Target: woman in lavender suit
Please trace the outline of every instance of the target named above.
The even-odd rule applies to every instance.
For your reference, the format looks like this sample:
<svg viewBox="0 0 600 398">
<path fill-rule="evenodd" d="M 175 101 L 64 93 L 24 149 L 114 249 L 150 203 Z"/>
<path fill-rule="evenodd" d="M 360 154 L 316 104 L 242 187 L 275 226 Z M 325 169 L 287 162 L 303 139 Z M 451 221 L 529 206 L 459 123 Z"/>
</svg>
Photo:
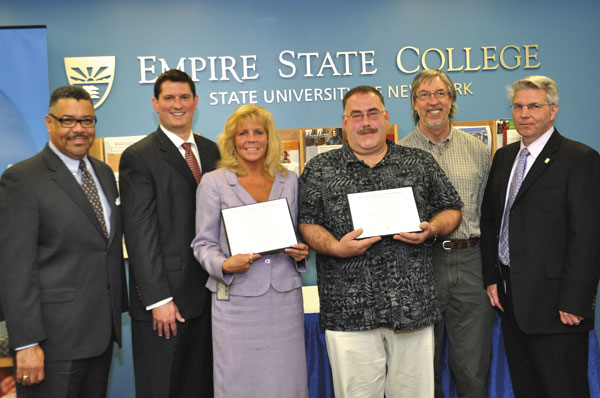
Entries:
<svg viewBox="0 0 600 398">
<path fill-rule="evenodd" d="M 250 104 L 239 107 L 228 119 L 223 132 L 217 137 L 221 158 L 218 169 L 203 176 L 197 192 L 196 236 L 192 244 L 195 256 L 210 275 L 206 287 L 212 292 L 212 320 L 215 397 L 235 398 L 240 397 L 307 397 L 307 385 L 302 298 L 300 273 L 306 269 L 305 261 L 309 247 L 301 242 L 283 252 L 265 255 L 250 253 L 230 255 L 220 213 L 222 209 L 287 197 L 293 221 L 296 226 L 297 206 L 297 176 L 280 166 L 281 143 L 276 132 L 272 115 L 260 106 Z"/>
</svg>

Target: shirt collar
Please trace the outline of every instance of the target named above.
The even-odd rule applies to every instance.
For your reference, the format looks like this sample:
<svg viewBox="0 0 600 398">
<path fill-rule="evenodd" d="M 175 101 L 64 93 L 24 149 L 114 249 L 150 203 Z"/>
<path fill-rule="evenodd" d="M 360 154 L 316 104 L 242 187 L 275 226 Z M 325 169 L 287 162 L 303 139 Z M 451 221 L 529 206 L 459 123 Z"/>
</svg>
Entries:
<svg viewBox="0 0 600 398">
<path fill-rule="evenodd" d="M 553 126 L 541 136 L 527 146 L 529 153 L 535 160 L 543 149 L 550 138 L 552 134 L 555 130 Z M 525 147 L 525 145 L 521 139 L 520 148 L 521 149 Z"/>
<path fill-rule="evenodd" d="M 181 137 L 174 133 L 168 130 L 161 124 L 160 123 L 160 128 L 165 134 L 173 143 L 177 148 L 180 148 L 182 144 L 188 142 L 192 144 L 194 146 L 196 146 L 195 141 L 193 136 L 193 132 L 190 131 L 190 133 L 187 140 L 183 140 Z"/>
<path fill-rule="evenodd" d="M 63 153 L 49 140 L 48 144 L 51 150 L 60 158 L 71 173 L 76 176 L 79 171 L 80 160 L 74 159 L 68 156 Z M 88 169 L 91 165 L 88 159 L 87 154 L 83 159 Z"/>
<path fill-rule="evenodd" d="M 346 141 L 340 150 L 342 151 L 342 158 L 346 164 L 353 163 L 363 163 L 363 161 L 359 159 L 350 147 L 348 141 Z M 386 139 L 387 149 L 386 153 L 380 162 L 376 166 L 384 163 L 389 160 L 390 155 L 391 151 L 391 145 L 395 145 L 393 142 Z"/>
<path fill-rule="evenodd" d="M 428 144 L 437 145 L 436 143 L 432 141 L 420 130 L 418 122 L 415 129 L 417 131 L 417 135 L 418 139 L 422 141 L 423 144 Z M 442 144 L 452 141 L 454 134 L 454 128 L 451 124 L 450 127 L 450 131 L 447 137 L 447 138 L 440 142 Z"/>
</svg>

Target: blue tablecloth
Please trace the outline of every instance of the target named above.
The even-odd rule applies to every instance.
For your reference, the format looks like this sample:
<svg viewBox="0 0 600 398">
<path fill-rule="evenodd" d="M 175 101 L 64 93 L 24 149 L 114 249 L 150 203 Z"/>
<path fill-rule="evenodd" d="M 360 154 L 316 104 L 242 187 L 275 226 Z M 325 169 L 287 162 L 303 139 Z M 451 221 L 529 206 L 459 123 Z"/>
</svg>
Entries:
<svg viewBox="0 0 600 398">
<path fill-rule="evenodd" d="M 305 314 L 305 335 L 309 391 L 309 398 L 334 398 L 330 367 L 327 353 L 324 332 L 318 323 L 319 313 Z M 488 377 L 488 397 L 510 398 L 514 397 L 508 366 L 506 360 L 500 322 L 500 317 L 496 314 L 494 325 L 491 365 Z M 591 397 L 600 398 L 600 349 L 595 331 L 591 331 L 590 335 L 588 379 L 589 378 Z M 448 350 L 446 341 L 443 349 L 442 372 L 444 393 L 446 397 L 457 397 L 456 390 L 448 366 Z"/>
</svg>

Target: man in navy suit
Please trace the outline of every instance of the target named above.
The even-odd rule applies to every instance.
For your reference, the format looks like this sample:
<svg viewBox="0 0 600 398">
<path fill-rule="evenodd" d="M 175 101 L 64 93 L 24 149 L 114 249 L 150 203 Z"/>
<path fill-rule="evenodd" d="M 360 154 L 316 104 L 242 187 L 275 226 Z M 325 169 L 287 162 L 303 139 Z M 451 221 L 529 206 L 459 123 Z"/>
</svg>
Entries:
<svg viewBox="0 0 600 398">
<path fill-rule="evenodd" d="M 598 240 L 600 233 L 600 157 L 598 152 L 587 146 L 563 137 L 553 126 L 558 110 L 558 87 L 552 79 L 542 76 L 531 76 L 514 82 L 509 90 L 515 126 L 523 140 L 496 151 L 483 200 L 481 217 L 483 269 L 484 281 L 491 304 L 501 311 L 505 347 L 514 390 L 517 397 L 589 397 L 587 374 L 588 358 L 588 332 L 593 328 L 595 297 L 600 274 Z"/>
<path fill-rule="evenodd" d="M 11 348 L 15 350 L 17 391 L 19 398 L 92 397 L 105 397 L 112 355 L 113 341 L 121 344 L 121 313 L 124 308 L 124 273 L 121 240 L 122 236 L 116 184 L 112 170 L 105 164 L 87 155 L 94 141 L 96 119 L 91 98 L 84 89 L 73 85 L 57 88 L 51 95 L 49 111 L 45 119 L 51 141 L 40 153 L 7 169 L 0 181 L 0 276 L 0 301 L 6 318 Z"/>
<path fill-rule="evenodd" d="M 212 141 L 192 133 L 193 116 L 198 103 L 194 82 L 187 74 L 178 70 L 170 70 L 160 75 L 155 82 L 152 104 L 159 117 L 160 125 L 156 131 L 130 147 L 123 153 L 120 163 L 120 185 L 123 207 L 123 222 L 130 268 L 130 292 L 134 367 L 136 379 L 136 396 L 140 398 L 191 397 L 212 396 L 212 352 L 210 302 L 210 293 L 205 287 L 208 276 L 196 260 L 190 246 L 195 234 L 196 189 L 202 174 L 213 170 L 219 157 L 217 146 Z"/>
</svg>

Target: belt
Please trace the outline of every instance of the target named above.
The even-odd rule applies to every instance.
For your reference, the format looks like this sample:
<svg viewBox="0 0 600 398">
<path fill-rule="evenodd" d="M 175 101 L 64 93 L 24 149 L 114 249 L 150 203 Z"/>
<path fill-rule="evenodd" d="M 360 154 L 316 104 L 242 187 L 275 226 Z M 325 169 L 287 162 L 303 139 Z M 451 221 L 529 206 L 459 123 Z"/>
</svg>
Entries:
<svg viewBox="0 0 600 398">
<path fill-rule="evenodd" d="M 480 238 L 469 238 L 471 239 L 466 239 L 448 240 L 440 241 L 433 244 L 433 247 L 437 248 L 441 248 L 445 250 L 472 248 L 477 246 L 479 242 Z"/>
</svg>

